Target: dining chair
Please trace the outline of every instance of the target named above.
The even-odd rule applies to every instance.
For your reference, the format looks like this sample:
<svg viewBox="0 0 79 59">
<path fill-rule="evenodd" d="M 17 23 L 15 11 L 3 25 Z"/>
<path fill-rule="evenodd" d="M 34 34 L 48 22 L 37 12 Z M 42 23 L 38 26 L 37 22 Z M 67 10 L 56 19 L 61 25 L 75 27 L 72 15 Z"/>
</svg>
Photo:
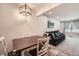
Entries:
<svg viewBox="0 0 79 59">
<path fill-rule="evenodd" d="M 31 47 L 22 51 L 21 52 L 21 56 L 44 56 L 48 55 L 48 48 L 49 38 L 39 38 L 41 39 L 37 39 L 37 44 L 36 42 L 37 45 Z"/>
<path fill-rule="evenodd" d="M 7 49 L 7 45 L 6 41 L 4 37 L 1 37 L 0 40 L 0 56 L 7 56 L 8 54 Z"/>
<path fill-rule="evenodd" d="M 41 38 L 37 40 L 37 56 L 47 56 L 48 54 L 48 50 L 49 38 L 48 37 L 46 38 Z"/>
</svg>

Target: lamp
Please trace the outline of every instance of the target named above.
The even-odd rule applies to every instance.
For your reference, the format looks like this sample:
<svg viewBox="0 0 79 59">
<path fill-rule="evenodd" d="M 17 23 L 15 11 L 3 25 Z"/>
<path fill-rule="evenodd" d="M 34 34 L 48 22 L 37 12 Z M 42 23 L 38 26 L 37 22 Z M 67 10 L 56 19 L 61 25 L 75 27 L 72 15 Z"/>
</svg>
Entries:
<svg viewBox="0 0 79 59">
<path fill-rule="evenodd" d="M 20 7 L 19 8 L 19 13 L 27 16 L 30 15 L 32 15 L 32 9 L 26 4 Z"/>
</svg>

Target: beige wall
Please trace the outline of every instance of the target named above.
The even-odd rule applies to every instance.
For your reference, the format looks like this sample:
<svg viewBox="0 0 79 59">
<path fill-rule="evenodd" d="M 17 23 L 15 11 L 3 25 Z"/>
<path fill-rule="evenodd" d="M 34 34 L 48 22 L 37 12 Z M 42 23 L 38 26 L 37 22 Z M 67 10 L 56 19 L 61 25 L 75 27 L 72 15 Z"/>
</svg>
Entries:
<svg viewBox="0 0 79 59">
<path fill-rule="evenodd" d="M 18 8 L 15 6 L 18 4 L 0 4 L 0 36 L 4 36 L 7 41 L 8 45 L 8 51 L 11 51 L 13 49 L 12 40 L 13 39 L 26 36 L 36 35 L 39 34 L 37 35 L 42 34 L 46 31 L 47 31 L 47 22 L 48 18 L 44 16 L 37 16 L 39 17 L 34 16 L 34 14 L 31 16 L 24 16 L 18 13 Z"/>
<path fill-rule="evenodd" d="M 24 16 L 19 14 L 18 12 L 18 8 L 16 8 L 16 4 L 0 4 L 0 36 L 4 36 L 7 41 L 8 45 L 8 51 L 11 51 L 13 49 L 12 40 L 13 39 L 20 37 L 28 36 L 32 35 L 41 34 L 45 31 L 47 27 L 46 22 L 47 18 L 45 17 L 38 17 L 34 16 L 34 14 L 31 16 Z"/>
</svg>

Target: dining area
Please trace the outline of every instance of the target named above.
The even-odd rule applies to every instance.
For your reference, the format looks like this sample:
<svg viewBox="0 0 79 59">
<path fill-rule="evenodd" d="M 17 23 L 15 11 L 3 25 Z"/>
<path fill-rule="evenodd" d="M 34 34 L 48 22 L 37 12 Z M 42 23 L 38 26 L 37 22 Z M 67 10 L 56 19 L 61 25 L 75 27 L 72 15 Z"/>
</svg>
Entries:
<svg viewBox="0 0 79 59">
<path fill-rule="evenodd" d="M 20 52 L 26 50 L 28 50 L 29 48 L 29 50 L 34 48 L 35 46 L 36 48 L 37 43 L 37 39 L 39 39 L 43 37 L 41 36 L 29 36 L 31 37 L 26 37 L 14 39 L 12 42 L 13 42 L 13 52 L 20 51 Z M 21 55 L 21 54 L 20 53 L 20 55 Z"/>
<path fill-rule="evenodd" d="M 13 51 L 12 51 L 8 54 L 10 55 L 17 56 L 15 55 L 20 56 L 26 56 L 30 55 L 31 57 L 31 54 L 34 56 L 38 55 L 37 54 L 37 49 L 39 51 L 40 46 L 42 49 L 45 49 L 46 54 L 48 52 L 46 52 L 48 49 L 49 38 L 44 38 L 41 36 L 37 35 L 35 36 L 25 37 L 21 38 L 17 38 L 12 41 L 13 45 Z M 35 54 L 32 50 L 35 50 L 36 52 Z M 39 41 L 40 41 L 40 42 L 39 43 Z M 43 42 L 42 43 L 42 41 L 43 41 Z M 41 44 L 40 45 L 40 43 L 41 43 Z M 43 52 L 44 52 L 45 51 L 43 51 Z M 30 53 L 30 52 L 31 52 L 32 53 Z M 24 55 L 24 53 L 25 53 L 25 54 Z M 33 55 L 33 54 L 34 54 L 35 55 Z"/>
<path fill-rule="evenodd" d="M 41 35 L 29 36 L 29 37 L 21 37 L 21 38 L 16 38 L 16 39 L 12 40 L 12 44 L 13 44 L 13 50 L 9 52 L 7 52 L 7 43 L 6 43 L 5 38 L 2 38 L 0 39 L 0 44 L 1 42 L 4 42 L 3 44 L 1 44 L 2 45 L 2 51 L 3 51 L 2 56 L 67 56 L 67 55 L 55 48 L 55 46 L 54 46 L 49 43 L 50 37 L 46 37 L 46 36 L 40 36 Z M 6 43 L 6 44 L 5 43 Z"/>
<path fill-rule="evenodd" d="M 9 54 L 7 55 L 12 56 L 55 56 L 60 52 L 54 48 L 53 47 L 53 46 L 49 44 L 49 39 L 51 38 L 47 37 L 43 37 L 38 35 L 34 36 L 26 37 L 14 39 L 12 42 L 13 42 L 13 51 L 9 52 Z"/>
</svg>

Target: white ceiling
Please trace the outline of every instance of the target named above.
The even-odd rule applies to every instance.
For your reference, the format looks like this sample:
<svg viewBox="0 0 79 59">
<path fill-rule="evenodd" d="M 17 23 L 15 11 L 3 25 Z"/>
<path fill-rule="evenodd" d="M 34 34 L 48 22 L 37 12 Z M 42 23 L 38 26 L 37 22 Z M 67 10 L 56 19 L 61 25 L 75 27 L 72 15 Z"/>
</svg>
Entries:
<svg viewBox="0 0 79 59">
<path fill-rule="evenodd" d="M 28 3 L 27 5 L 32 9 L 33 13 L 37 16 L 42 14 L 43 13 L 44 13 L 49 10 L 61 4 L 59 3 Z M 17 5 L 19 6 L 19 7 L 25 4 L 23 3 Z"/>
<path fill-rule="evenodd" d="M 50 18 L 53 18 L 59 20 L 65 21 L 72 20 L 79 19 L 79 3 L 65 3 L 63 4 L 58 6 L 49 11 L 43 14 Z M 51 14 L 48 13 L 51 12 Z"/>
</svg>

